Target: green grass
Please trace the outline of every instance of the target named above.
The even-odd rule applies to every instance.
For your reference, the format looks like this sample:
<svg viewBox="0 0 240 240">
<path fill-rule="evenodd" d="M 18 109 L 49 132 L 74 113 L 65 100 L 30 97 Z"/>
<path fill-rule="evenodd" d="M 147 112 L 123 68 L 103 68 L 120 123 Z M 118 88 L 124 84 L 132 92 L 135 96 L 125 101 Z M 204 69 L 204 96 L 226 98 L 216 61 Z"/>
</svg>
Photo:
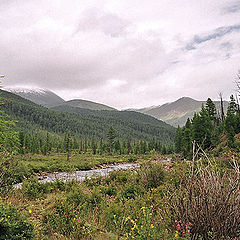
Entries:
<svg viewBox="0 0 240 240">
<path fill-rule="evenodd" d="M 70 156 L 70 160 L 68 163 L 66 158 L 66 154 L 51 154 L 46 156 L 42 155 L 23 155 L 17 156 L 18 161 L 19 161 L 24 169 L 28 172 L 34 173 L 45 172 L 67 171 L 82 170 L 88 170 L 101 167 L 101 166 L 105 165 L 130 162 L 137 162 L 150 159 L 154 156 L 150 155 L 103 155 L 81 154 L 73 154 Z"/>
</svg>

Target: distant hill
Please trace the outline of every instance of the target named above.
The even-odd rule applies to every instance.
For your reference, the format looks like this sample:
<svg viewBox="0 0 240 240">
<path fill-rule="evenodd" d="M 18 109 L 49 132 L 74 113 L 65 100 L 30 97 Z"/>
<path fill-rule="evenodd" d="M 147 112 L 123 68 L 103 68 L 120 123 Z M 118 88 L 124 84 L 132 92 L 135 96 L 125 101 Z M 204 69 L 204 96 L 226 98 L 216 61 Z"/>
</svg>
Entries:
<svg viewBox="0 0 240 240">
<path fill-rule="evenodd" d="M 64 103 L 65 101 L 60 97 L 51 91 L 42 89 L 37 89 L 19 88 L 6 88 L 5 90 L 13 93 L 31 101 L 42 106 L 49 107 L 51 107 L 59 105 Z"/>
<path fill-rule="evenodd" d="M 80 99 L 76 99 L 68 101 L 63 100 L 63 99 L 50 90 L 30 88 L 7 88 L 3 90 L 13 93 L 31 101 L 39 105 L 50 108 L 62 105 L 66 107 L 67 106 L 80 108 L 94 110 L 117 110 L 113 108 L 106 105 L 90 101 Z"/>
<path fill-rule="evenodd" d="M 113 108 L 106 105 L 90 101 L 78 99 L 74 99 L 76 100 L 72 100 L 64 102 L 63 104 L 58 104 L 65 107 L 70 106 L 68 107 L 73 107 L 86 109 L 95 110 L 107 110 L 111 111 L 112 110 L 117 110 Z"/>
<path fill-rule="evenodd" d="M 19 130 L 28 131 L 45 131 L 59 135 L 62 135 L 67 132 L 78 138 L 83 138 L 96 139 L 105 138 L 109 128 L 111 125 L 115 129 L 119 139 L 124 140 L 130 139 L 133 140 L 144 140 L 149 141 L 154 138 L 164 143 L 172 144 L 174 139 L 175 128 L 150 116 L 135 112 L 117 111 L 112 110 L 110 111 L 105 110 L 101 111 L 91 110 L 68 106 L 59 106 L 54 110 L 38 105 L 15 94 L 6 91 L 0 90 L 0 96 L 3 100 L 3 104 L 0 105 L 0 109 L 6 112 L 12 119 L 17 120 L 16 128 Z"/>
<path fill-rule="evenodd" d="M 199 112 L 201 109 L 202 104 L 205 104 L 205 101 L 198 101 L 188 97 L 182 97 L 176 101 L 169 103 L 167 103 L 157 107 L 146 108 L 140 109 L 135 109 L 135 111 L 143 113 L 152 116 L 169 124 L 176 127 L 179 125 L 179 126 L 183 126 L 186 122 L 187 118 L 192 118 L 195 112 Z M 220 103 L 219 101 L 215 101 L 216 108 L 219 110 L 220 108 Z M 228 102 L 224 101 L 224 107 L 226 113 Z"/>
</svg>

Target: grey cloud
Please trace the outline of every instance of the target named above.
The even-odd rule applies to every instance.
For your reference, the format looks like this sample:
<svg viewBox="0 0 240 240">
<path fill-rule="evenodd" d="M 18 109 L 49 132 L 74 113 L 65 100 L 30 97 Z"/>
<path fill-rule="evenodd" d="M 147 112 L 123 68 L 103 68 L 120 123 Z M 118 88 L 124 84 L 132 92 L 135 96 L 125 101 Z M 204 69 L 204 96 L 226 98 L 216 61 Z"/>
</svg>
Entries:
<svg viewBox="0 0 240 240">
<path fill-rule="evenodd" d="M 208 24 L 200 24 L 202 18 L 200 6 L 192 1 L 184 1 L 185 5 L 177 4 L 176 11 L 181 15 L 171 14 L 174 3 L 170 0 L 161 2 L 163 15 L 154 0 L 148 2 L 142 1 L 125 1 L 121 9 L 122 1 L 109 0 L 105 1 L 93 0 L 85 1 L 71 0 L 67 2 L 63 0 L 1 0 L 0 5 L 0 26 L 1 30 L 0 47 L 0 74 L 7 75 L 3 82 L 7 86 L 13 85 L 32 86 L 47 88 L 62 93 L 63 97 L 70 99 L 74 96 L 94 100 L 116 106 L 127 107 L 137 105 L 157 105 L 160 98 L 164 102 L 192 93 L 192 97 L 202 98 L 203 94 L 198 90 L 202 88 L 205 95 L 210 95 L 213 88 L 205 87 L 204 81 L 220 84 L 218 90 L 231 89 L 225 79 L 230 79 L 239 66 L 238 56 L 240 52 L 239 45 L 239 34 L 240 26 L 234 15 L 218 15 L 219 11 L 222 5 L 216 0 L 214 6 L 219 6 L 212 16 L 207 15 L 203 22 Z M 197 18 L 183 30 L 183 23 L 189 22 L 189 14 L 191 10 Z M 222 21 L 226 23 L 226 27 L 220 27 Z M 181 41 L 172 38 L 174 36 L 179 36 Z M 206 4 L 207 9 L 210 14 L 211 8 Z M 196 51 L 185 51 L 194 47 Z M 1 6 L 9 6 L 2 10 Z M 9 1 L 15 5 L 8 5 Z M 189 43 L 186 39 L 190 39 Z"/>
<path fill-rule="evenodd" d="M 231 3 L 227 6 L 225 6 L 225 7 L 221 9 L 221 13 L 224 14 L 235 13 L 240 11 L 240 1 L 236 1 L 232 3 Z"/>
<path fill-rule="evenodd" d="M 104 34 L 109 35 L 113 37 L 118 37 L 121 35 L 125 34 L 127 29 L 131 24 L 130 22 L 119 17 L 118 15 L 110 13 L 107 13 L 103 11 L 96 9 L 87 9 L 83 14 L 83 15 L 79 21 L 76 33 L 80 31 L 91 31 L 98 30 L 103 32 Z"/>
<path fill-rule="evenodd" d="M 165 53 L 159 38 L 154 39 L 130 38 L 124 38 L 112 47 L 107 48 L 103 51 L 90 52 L 82 46 L 77 37 L 70 38 L 63 40 L 44 41 L 46 36 L 23 35 L 20 39 L 18 38 L 7 41 L 0 41 L 0 48 L 5 49 L 0 56 L 0 60 L 3 72 L 8 76 L 6 84 L 11 85 L 24 84 L 28 85 L 30 84 L 53 89 L 86 89 L 104 85 L 111 79 L 116 79 L 127 82 L 128 86 L 138 84 L 153 78 L 158 74 L 164 71 L 168 66 L 168 61 L 172 57 Z M 111 38 L 106 38 L 104 44 L 111 44 Z M 14 47 L 7 49 L 8 43 Z M 34 41 L 38 38 L 38 42 Z"/>
</svg>

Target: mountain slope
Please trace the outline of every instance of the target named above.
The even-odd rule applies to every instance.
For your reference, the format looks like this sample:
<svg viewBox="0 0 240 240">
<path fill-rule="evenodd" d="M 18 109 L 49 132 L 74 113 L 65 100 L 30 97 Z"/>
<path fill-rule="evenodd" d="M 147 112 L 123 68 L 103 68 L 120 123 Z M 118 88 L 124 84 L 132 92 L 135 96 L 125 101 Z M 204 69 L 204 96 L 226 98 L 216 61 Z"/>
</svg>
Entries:
<svg viewBox="0 0 240 240">
<path fill-rule="evenodd" d="M 202 104 L 206 104 L 205 103 L 204 101 L 198 101 L 188 97 L 182 97 L 176 101 L 169 103 L 167 103 L 163 105 L 149 109 L 145 108 L 146 109 L 140 109 L 136 110 L 136 111 L 145 113 L 156 118 L 160 120 L 162 120 L 173 126 L 177 127 L 179 124 L 179 126 L 183 126 L 186 122 L 187 118 L 192 118 L 195 112 L 199 112 L 201 109 Z M 220 108 L 220 103 L 219 101 L 215 101 L 216 108 L 219 110 Z M 224 101 L 224 105 L 225 113 L 228 105 L 228 102 Z"/>
<path fill-rule="evenodd" d="M 90 101 L 78 99 L 73 100 L 67 101 L 60 105 L 67 107 L 67 106 L 72 107 L 87 109 L 94 110 L 117 110 L 113 108 L 106 105 Z"/>
<path fill-rule="evenodd" d="M 17 120 L 17 129 L 27 131 L 31 131 L 42 130 L 61 135 L 67 132 L 78 138 L 93 138 L 100 139 L 101 137 L 105 138 L 109 127 L 112 126 L 116 131 L 119 139 L 125 140 L 129 139 L 136 140 L 150 140 L 154 137 L 164 143 L 173 143 L 175 128 L 152 117 L 140 113 L 132 112 L 108 111 L 96 111 L 85 109 L 71 107 L 67 106 L 67 110 L 73 108 L 72 112 L 79 111 L 76 113 L 70 113 L 55 111 L 38 105 L 17 95 L 1 90 L 0 95 L 4 100 L 4 104 L 0 105 L 0 109 L 4 111 L 13 119 Z"/>
<path fill-rule="evenodd" d="M 6 90 L 20 96 L 33 102 L 42 106 L 49 107 L 51 107 L 59 105 L 64 103 L 65 101 L 60 97 L 51 91 L 42 89 L 36 89 L 18 88 L 10 88 Z"/>
</svg>

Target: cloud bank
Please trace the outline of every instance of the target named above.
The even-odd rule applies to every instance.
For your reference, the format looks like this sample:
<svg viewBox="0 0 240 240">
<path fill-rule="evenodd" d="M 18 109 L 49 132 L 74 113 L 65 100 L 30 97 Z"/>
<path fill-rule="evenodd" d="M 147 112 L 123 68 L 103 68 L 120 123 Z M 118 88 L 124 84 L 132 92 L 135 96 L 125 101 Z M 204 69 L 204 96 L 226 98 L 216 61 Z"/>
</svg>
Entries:
<svg viewBox="0 0 240 240">
<path fill-rule="evenodd" d="M 159 1 L 151 0 L 147 1 L 127 0 L 116 1 L 112 0 L 68 1 L 58 0 L 1 0 L 0 5 L 0 26 L 1 30 L 0 45 L 0 74 L 6 75 L 4 86 L 24 86 L 46 88 L 54 91 L 66 99 L 81 98 L 101 102 L 118 108 L 139 107 L 156 105 L 175 100 L 180 97 L 187 96 L 202 100 L 208 97 L 217 98 L 220 91 L 227 97 L 234 89 L 234 78 L 240 67 L 240 39 L 239 1 L 225 0 L 220 1 L 214 0 L 210 2 L 206 0 L 194 1 L 186 0 L 173 2 L 169 0 Z"/>
</svg>

